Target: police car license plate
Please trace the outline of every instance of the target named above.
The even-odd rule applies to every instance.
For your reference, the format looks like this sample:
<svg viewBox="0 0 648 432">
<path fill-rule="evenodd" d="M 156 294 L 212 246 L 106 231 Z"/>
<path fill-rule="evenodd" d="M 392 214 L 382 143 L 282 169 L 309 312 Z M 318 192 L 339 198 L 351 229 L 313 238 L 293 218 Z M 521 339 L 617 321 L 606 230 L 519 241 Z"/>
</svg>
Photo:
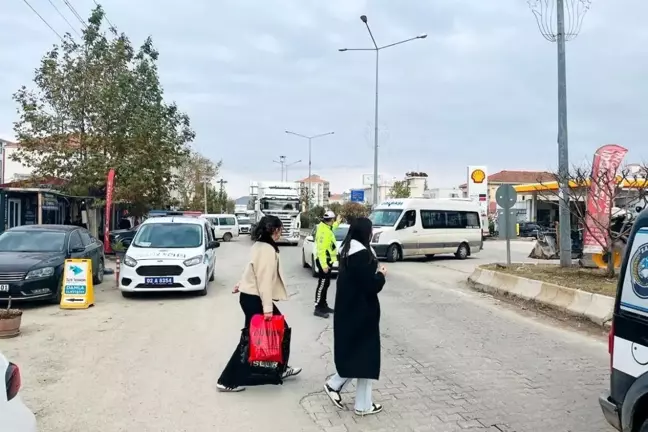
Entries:
<svg viewBox="0 0 648 432">
<path fill-rule="evenodd" d="M 0 284 L 0 292 L 9 292 L 9 285 L 7 284 Z"/>
<path fill-rule="evenodd" d="M 174 279 L 171 277 L 149 277 L 145 278 L 145 284 L 152 285 L 163 286 L 167 285 L 171 285 L 174 283 Z"/>
</svg>

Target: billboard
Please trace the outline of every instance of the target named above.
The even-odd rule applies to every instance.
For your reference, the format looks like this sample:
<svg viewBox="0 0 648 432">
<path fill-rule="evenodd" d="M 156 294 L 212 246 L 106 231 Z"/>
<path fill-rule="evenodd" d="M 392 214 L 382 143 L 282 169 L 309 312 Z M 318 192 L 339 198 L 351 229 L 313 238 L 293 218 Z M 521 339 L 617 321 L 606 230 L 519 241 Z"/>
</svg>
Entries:
<svg viewBox="0 0 648 432">
<path fill-rule="evenodd" d="M 467 166 L 467 197 L 474 201 L 479 202 L 481 210 L 481 215 L 483 218 L 487 217 L 488 211 L 488 172 L 486 166 Z"/>
</svg>

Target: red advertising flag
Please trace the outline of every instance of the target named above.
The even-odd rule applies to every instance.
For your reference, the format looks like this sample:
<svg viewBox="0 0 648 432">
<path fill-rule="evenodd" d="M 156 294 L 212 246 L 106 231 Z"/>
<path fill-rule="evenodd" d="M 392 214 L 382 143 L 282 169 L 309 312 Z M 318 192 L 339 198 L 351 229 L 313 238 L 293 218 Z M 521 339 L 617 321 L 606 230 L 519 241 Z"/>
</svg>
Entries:
<svg viewBox="0 0 648 432">
<path fill-rule="evenodd" d="M 104 232 L 104 249 L 105 253 L 109 253 L 113 250 L 111 248 L 109 235 L 112 210 L 112 205 L 114 186 L 115 171 L 112 167 L 108 173 L 106 185 L 106 198 L 105 209 Z"/>
<path fill-rule="evenodd" d="M 613 197 L 609 196 L 609 191 L 613 190 L 616 183 L 616 175 L 619 167 L 628 150 L 618 145 L 612 144 L 600 147 L 595 153 L 592 166 L 591 182 L 587 196 L 585 223 L 585 229 L 583 233 L 583 253 L 594 254 L 603 252 L 603 246 L 607 241 L 607 232 L 610 222 L 610 210 L 615 205 L 612 201 Z"/>
</svg>

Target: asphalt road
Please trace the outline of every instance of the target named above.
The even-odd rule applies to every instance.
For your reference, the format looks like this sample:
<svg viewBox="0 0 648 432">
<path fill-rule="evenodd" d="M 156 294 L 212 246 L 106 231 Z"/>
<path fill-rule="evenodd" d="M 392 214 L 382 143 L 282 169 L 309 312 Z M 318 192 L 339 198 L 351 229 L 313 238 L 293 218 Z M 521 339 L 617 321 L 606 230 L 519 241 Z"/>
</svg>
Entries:
<svg viewBox="0 0 648 432">
<path fill-rule="evenodd" d="M 386 407 L 378 416 L 358 418 L 350 411 L 337 411 L 321 391 L 324 378 L 334 372 L 331 351 L 332 321 L 311 316 L 315 281 L 301 265 L 301 247 L 282 247 L 281 256 L 291 295 L 290 301 L 278 305 L 293 328 L 292 362 L 305 371 L 295 380 L 278 387 L 251 388 L 239 394 L 219 394 L 214 384 L 238 339 L 243 318 L 235 296 L 229 294 L 247 258 L 249 239 L 243 238 L 218 248 L 217 276 L 207 297 L 168 295 L 123 299 L 109 277 L 97 290 L 96 307 L 83 311 L 62 311 L 52 306 L 29 307 L 25 312 L 22 337 L 0 341 L 0 351 L 21 366 L 24 380 L 23 397 L 39 418 L 41 432 L 102 432 L 311 431 L 438 431 L 473 430 L 532 432 L 610 432 L 597 404 L 598 393 L 607 386 L 608 364 L 605 339 L 566 328 L 540 315 L 523 311 L 467 288 L 464 280 L 477 263 L 504 260 L 503 242 L 488 242 L 481 256 L 459 262 L 451 257 L 388 264 L 388 282 L 381 296 L 383 345 L 382 379 L 374 385 L 374 399 Z M 514 260 L 524 260 L 533 243 L 514 242 Z M 344 397 L 352 408 L 352 394 Z"/>
</svg>

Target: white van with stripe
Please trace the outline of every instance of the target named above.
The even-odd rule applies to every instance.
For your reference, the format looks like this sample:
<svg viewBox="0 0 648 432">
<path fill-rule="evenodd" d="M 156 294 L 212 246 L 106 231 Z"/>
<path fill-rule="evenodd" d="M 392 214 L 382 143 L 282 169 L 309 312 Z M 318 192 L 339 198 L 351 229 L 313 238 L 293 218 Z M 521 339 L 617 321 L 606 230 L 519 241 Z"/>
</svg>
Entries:
<svg viewBox="0 0 648 432">
<path fill-rule="evenodd" d="M 431 257 L 438 254 L 453 254 L 460 260 L 483 250 L 482 224 L 479 204 L 467 199 L 454 199 L 391 199 L 383 202 L 375 208 L 369 217 L 372 221 L 374 230 L 371 244 L 379 258 L 384 258 L 391 262 L 411 257 L 422 256 Z"/>
<path fill-rule="evenodd" d="M 610 368 L 610 387 L 598 399 L 606 420 L 620 432 L 648 432 L 648 210 L 644 210 L 636 219 L 627 244 L 618 282 L 617 294 L 609 338 Z"/>
</svg>

